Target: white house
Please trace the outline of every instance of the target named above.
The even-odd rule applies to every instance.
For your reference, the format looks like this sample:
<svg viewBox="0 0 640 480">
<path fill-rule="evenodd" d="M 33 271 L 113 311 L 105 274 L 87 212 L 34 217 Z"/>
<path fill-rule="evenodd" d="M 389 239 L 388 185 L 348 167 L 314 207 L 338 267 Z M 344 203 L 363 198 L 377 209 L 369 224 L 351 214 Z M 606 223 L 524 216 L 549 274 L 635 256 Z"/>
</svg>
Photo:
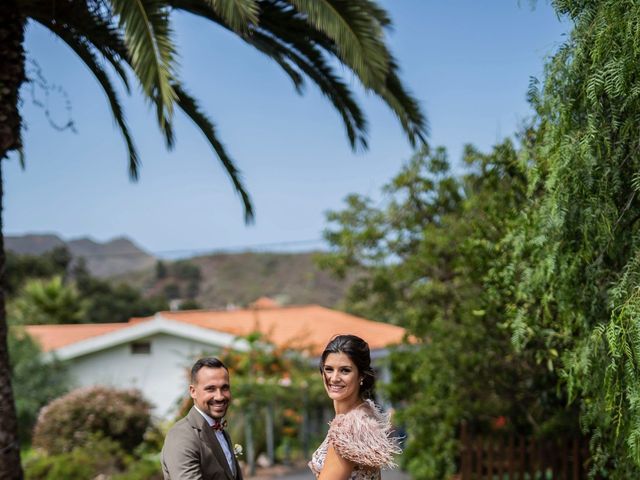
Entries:
<svg viewBox="0 0 640 480">
<path fill-rule="evenodd" d="M 315 305 L 281 307 L 264 300 L 254 304 L 252 308 L 227 311 L 194 311 L 160 312 L 152 317 L 131 319 L 128 323 L 53 325 L 34 325 L 26 327 L 27 332 L 38 341 L 46 355 L 53 355 L 68 362 L 72 378 L 76 386 L 107 385 L 122 388 L 138 388 L 155 407 L 155 413 L 161 417 L 167 417 L 174 413 L 179 401 L 187 394 L 189 370 L 195 359 L 203 355 L 215 355 L 225 348 L 244 350 L 247 346 L 242 337 L 256 331 L 261 332 L 278 347 L 308 350 L 312 356 L 318 356 L 330 338 L 339 333 L 351 333 L 362 337 L 369 343 L 374 359 L 385 356 L 389 345 L 401 343 L 406 331 L 399 327 L 369 320 Z"/>
</svg>

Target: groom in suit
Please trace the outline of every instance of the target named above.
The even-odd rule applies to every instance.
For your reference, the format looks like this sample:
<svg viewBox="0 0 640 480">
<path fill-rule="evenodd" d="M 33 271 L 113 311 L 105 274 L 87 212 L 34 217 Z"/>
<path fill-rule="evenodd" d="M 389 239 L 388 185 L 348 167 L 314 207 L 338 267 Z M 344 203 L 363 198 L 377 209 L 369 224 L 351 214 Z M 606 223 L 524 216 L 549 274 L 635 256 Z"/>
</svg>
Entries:
<svg viewBox="0 0 640 480">
<path fill-rule="evenodd" d="M 231 400 L 229 373 L 224 364 L 215 357 L 199 359 L 192 367 L 189 391 L 194 404 L 187 416 L 177 422 L 166 435 L 161 457 L 164 480 L 242 480 L 242 473 L 234 452 L 229 436 L 224 429 L 225 423 L 223 419 Z"/>
</svg>

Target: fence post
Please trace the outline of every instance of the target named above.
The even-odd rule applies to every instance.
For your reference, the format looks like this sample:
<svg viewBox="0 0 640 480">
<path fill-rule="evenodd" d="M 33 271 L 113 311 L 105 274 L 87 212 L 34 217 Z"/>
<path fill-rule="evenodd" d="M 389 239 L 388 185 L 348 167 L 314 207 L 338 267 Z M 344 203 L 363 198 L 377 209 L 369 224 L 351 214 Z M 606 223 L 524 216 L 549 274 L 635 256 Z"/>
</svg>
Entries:
<svg viewBox="0 0 640 480">
<path fill-rule="evenodd" d="M 525 480 L 526 464 L 526 438 L 520 434 L 519 439 L 519 473 L 518 480 Z"/>
<path fill-rule="evenodd" d="M 461 480 L 471 480 L 471 464 L 472 460 L 471 453 L 471 442 L 469 441 L 466 422 L 463 421 L 461 425 Z"/>
<path fill-rule="evenodd" d="M 274 406 L 273 402 L 269 402 L 265 409 L 265 421 L 266 439 L 267 455 L 272 466 L 275 462 L 274 420 Z"/>
<path fill-rule="evenodd" d="M 477 436 L 476 455 L 476 469 L 477 479 L 479 480 L 483 479 L 483 465 L 484 461 L 483 456 L 483 439 L 480 435 L 478 438 Z"/>
<path fill-rule="evenodd" d="M 508 446 L 508 480 L 515 480 L 515 470 L 514 439 L 514 435 L 512 431 L 509 435 Z"/>
<path fill-rule="evenodd" d="M 252 409 L 253 411 L 252 405 L 248 405 L 245 414 L 245 421 L 244 425 L 246 446 L 247 446 L 246 453 L 246 459 L 250 475 L 255 475 L 255 452 L 253 438 L 253 431 L 252 426 L 253 418 Z"/>
</svg>

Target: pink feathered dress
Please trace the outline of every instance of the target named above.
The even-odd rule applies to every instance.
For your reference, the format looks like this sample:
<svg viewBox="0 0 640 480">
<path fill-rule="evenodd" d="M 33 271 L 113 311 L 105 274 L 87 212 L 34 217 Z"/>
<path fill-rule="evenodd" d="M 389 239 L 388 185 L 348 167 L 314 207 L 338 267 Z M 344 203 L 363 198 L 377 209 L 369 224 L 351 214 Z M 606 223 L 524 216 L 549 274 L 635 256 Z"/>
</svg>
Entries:
<svg viewBox="0 0 640 480">
<path fill-rule="evenodd" d="M 381 468 L 394 468 L 393 456 L 401 452 L 397 439 L 391 436 L 391 426 L 388 416 L 382 413 L 371 400 L 366 400 L 363 404 L 345 414 L 339 414 L 330 422 L 327 436 L 312 456 L 309 466 L 317 479 L 323 467 L 329 444 L 331 444 L 338 455 L 352 462 L 356 465 L 349 480 L 381 480 Z"/>
</svg>

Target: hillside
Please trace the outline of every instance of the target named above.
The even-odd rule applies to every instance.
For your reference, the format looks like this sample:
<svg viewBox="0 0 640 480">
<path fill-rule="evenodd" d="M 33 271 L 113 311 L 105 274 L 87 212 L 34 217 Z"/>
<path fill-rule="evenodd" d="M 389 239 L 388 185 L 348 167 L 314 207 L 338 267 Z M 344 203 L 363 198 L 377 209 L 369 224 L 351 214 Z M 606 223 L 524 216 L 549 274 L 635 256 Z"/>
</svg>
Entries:
<svg viewBox="0 0 640 480">
<path fill-rule="evenodd" d="M 5 243 L 6 249 L 19 254 L 39 255 L 57 247 L 66 246 L 75 261 L 81 257 L 85 258 L 88 269 L 93 276 L 104 278 L 148 268 L 152 268 L 155 263 L 155 258 L 147 253 L 126 237 L 119 237 L 103 243 L 85 237 L 66 241 L 54 234 L 30 234 L 18 236 L 5 236 Z"/>
<path fill-rule="evenodd" d="M 262 296 L 269 296 L 284 304 L 305 304 L 312 303 L 333 307 L 340 303 L 351 281 L 336 279 L 318 268 L 313 261 L 314 252 L 296 253 L 268 253 L 247 252 L 234 254 L 228 253 L 197 257 L 184 261 L 199 267 L 201 276 L 198 292 L 195 298 L 202 308 L 225 308 L 231 305 L 244 306 Z M 166 291 L 168 285 L 177 284 L 185 291 L 186 283 L 169 276 L 158 280 L 155 268 L 148 268 L 143 271 L 122 275 L 117 278 L 140 288 L 148 295 L 160 294 Z M 166 262 L 167 268 L 171 270 L 171 262 Z"/>
</svg>

